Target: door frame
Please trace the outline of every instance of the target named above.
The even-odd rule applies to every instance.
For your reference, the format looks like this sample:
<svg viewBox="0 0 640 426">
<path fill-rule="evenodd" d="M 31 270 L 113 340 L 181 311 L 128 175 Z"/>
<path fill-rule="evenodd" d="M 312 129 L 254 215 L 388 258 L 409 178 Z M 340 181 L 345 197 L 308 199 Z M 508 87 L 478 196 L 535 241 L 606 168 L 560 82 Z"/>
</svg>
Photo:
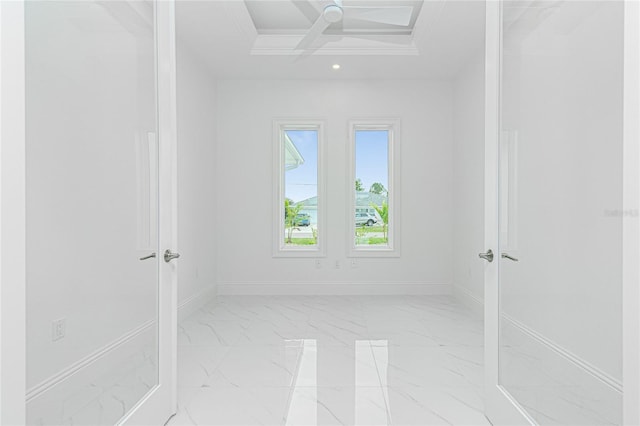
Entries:
<svg viewBox="0 0 640 426">
<path fill-rule="evenodd" d="M 630 425 L 640 424 L 640 261 L 640 219 L 638 215 L 640 203 L 640 77 L 640 14 L 640 3 L 636 0 L 624 0 L 624 58 L 623 173 L 623 212 L 628 213 L 623 215 L 623 387 L 623 423 Z"/>
<path fill-rule="evenodd" d="M 0 425 L 17 425 L 26 423 L 26 297 L 26 126 L 25 93 L 25 0 L 0 1 L 0 349 Z M 159 201 L 160 247 L 176 249 L 177 240 L 177 162 L 175 12 L 174 0 L 156 0 L 157 94 L 160 186 Z M 159 386 L 144 397 L 120 423 L 125 424 L 161 424 L 176 412 L 177 264 L 160 261 L 158 307 L 160 320 L 158 337 L 159 347 Z M 148 409 L 158 400 L 170 401 L 170 406 L 154 412 Z"/>
<path fill-rule="evenodd" d="M 26 280 L 26 190 L 25 99 L 24 5 L 22 1 L 0 1 L 0 327 L 0 425 L 16 425 L 25 424 L 26 364 L 25 298 Z"/>
<path fill-rule="evenodd" d="M 640 424 L 640 220 L 638 213 L 640 201 L 640 82 L 640 3 L 636 0 L 624 0 L 624 55 L 623 188 L 623 325 L 623 424 Z M 485 97 L 485 244 L 484 250 L 491 249 L 498 254 L 498 178 L 497 173 L 500 124 L 501 35 L 501 0 L 487 0 L 486 5 Z M 499 310 L 500 302 L 498 260 L 485 265 L 485 413 L 494 425 L 536 424 L 531 417 L 499 383 Z"/>
</svg>

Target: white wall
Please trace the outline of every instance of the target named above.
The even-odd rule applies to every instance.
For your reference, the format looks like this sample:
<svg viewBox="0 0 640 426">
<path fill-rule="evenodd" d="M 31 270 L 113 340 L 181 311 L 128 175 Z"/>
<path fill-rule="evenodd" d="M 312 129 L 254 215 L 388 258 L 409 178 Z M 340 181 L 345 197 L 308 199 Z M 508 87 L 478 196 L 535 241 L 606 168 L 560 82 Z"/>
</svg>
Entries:
<svg viewBox="0 0 640 426">
<path fill-rule="evenodd" d="M 217 257 L 215 228 L 217 215 L 215 195 L 216 145 L 216 103 L 215 80 L 186 45 L 179 43 L 177 49 L 178 173 L 178 250 L 181 255 L 178 267 L 178 301 L 182 317 L 215 295 L 215 266 Z"/>
<path fill-rule="evenodd" d="M 501 379 L 509 391 L 526 406 L 538 421 L 545 422 L 550 418 L 562 424 L 621 423 L 622 361 L 622 212 L 623 3 L 606 2 L 566 2 L 546 14 L 535 11 L 527 12 L 506 31 L 504 44 L 502 101 L 503 133 L 508 137 L 510 149 L 517 146 L 510 168 L 518 175 L 510 180 L 509 197 L 518 197 L 506 216 L 509 221 L 509 240 L 503 249 L 521 260 L 501 262 L 500 281 L 502 312 L 507 317 L 502 329 L 505 347 L 501 354 Z"/>
<path fill-rule="evenodd" d="M 621 311 L 622 187 L 622 5 L 604 2 L 600 4 L 570 4 L 557 11 L 557 21 L 552 20 L 514 44 L 505 57 L 505 81 L 503 91 L 503 129 L 518 134 L 517 183 L 518 207 L 509 214 L 517 217 L 517 224 L 510 230 L 517 233 L 517 240 L 509 245 L 514 252 L 520 252 L 523 258 L 518 265 L 506 264 L 501 273 L 505 291 L 503 303 L 508 313 L 617 378 L 621 378 Z M 560 23 L 571 26 L 564 34 L 556 28 Z M 565 16 L 574 16 L 578 23 L 559 21 Z M 520 34 L 514 31 L 513 39 Z"/>
<path fill-rule="evenodd" d="M 511 201 L 508 209 L 503 208 L 502 250 L 520 259 L 518 263 L 500 260 L 501 330 L 501 382 L 539 423 L 572 424 L 621 423 L 622 331 L 621 311 L 622 269 L 622 5 L 616 2 L 570 2 L 543 15 L 534 9 L 515 22 L 505 34 L 502 97 L 502 135 L 511 147 L 508 186 L 501 186 L 501 195 Z M 484 262 L 478 261 L 477 253 L 490 247 L 483 247 L 484 159 L 484 71 L 480 62 L 463 70 L 454 82 L 454 153 L 453 194 L 454 283 L 456 296 L 471 305 L 482 306 Z M 506 151 L 502 151 L 502 173 L 507 171 Z"/>
<path fill-rule="evenodd" d="M 82 420 L 87 424 L 113 423 L 120 417 L 123 405 L 128 408 L 146 393 L 145 383 L 155 383 L 156 371 L 144 368 L 155 362 L 155 330 L 153 323 L 157 307 L 157 268 L 154 260 L 140 261 L 140 257 L 154 250 L 149 234 L 155 210 L 149 208 L 149 193 L 155 188 L 150 183 L 148 149 L 148 134 L 155 132 L 154 57 L 153 28 L 129 6 L 88 3 L 29 2 L 26 6 L 26 131 L 27 291 L 26 295 L 28 424 L 59 424 L 80 422 L 76 416 L 86 406 L 104 407 Z M 66 319 L 66 335 L 52 342 L 52 321 Z M 112 396 L 120 399 L 123 403 L 113 411 Z M 115 17 L 121 13 L 126 14 L 125 25 Z M 112 395 L 115 382 L 123 385 Z"/>
<path fill-rule="evenodd" d="M 452 93 L 450 83 L 441 81 L 220 81 L 218 87 L 218 151 L 217 155 L 218 231 L 219 293 L 252 293 L 324 294 L 329 293 L 446 293 L 451 291 L 452 275 Z M 328 189 L 328 234 L 327 257 L 321 260 L 321 268 L 317 269 L 314 259 L 272 258 L 272 119 L 286 117 L 324 118 L 328 120 Z M 358 259 L 354 269 L 347 259 L 345 211 L 346 191 L 351 190 L 346 181 L 346 148 L 348 137 L 347 121 L 351 118 L 386 117 L 402 119 L 401 161 L 402 227 L 400 258 Z"/>
<path fill-rule="evenodd" d="M 477 253 L 484 251 L 484 80 L 484 63 L 481 51 L 477 60 L 470 63 L 457 77 L 453 84 L 453 255 L 453 280 L 456 296 L 477 310 L 481 310 L 484 296 L 484 265 Z"/>
<path fill-rule="evenodd" d="M 155 132 L 154 51 L 152 26 L 144 24 L 132 9 L 77 3 L 63 5 L 34 3 L 27 8 L 27 384 L 29 392 L 28 423 L 57 424 L 80 421 L 89 424 L 114 423 L 122 414 L 122 405 L 109 403 L 121 399 L 127 408 L 145 394 L 155 379 L 155 329 L 152 325 L 125 342 L 127 335 L 155 318 L 157 289 L 156 260 L 138 260 L 157 248 L 152 244 L 156 234 L 149 235 L 155 213 L 148 192 L 154 188 L 149 177 L 150 158 L 140 154 L 148 144 L 148 132 Z M 215 82 L 187 49 L 178 47 L 178 200 L 179 304 L 185 314 L 215 294 L 215 189 Z M 52 321 L 66 318 L 66 337 L 52 342 Z M 102 31 L 90 31 L 76 22 L 90 21 Z M 97 351 L 101 351 L 91 363 L 82 364 Z M 106 352 L 105 347 L 116 342 L 117 348 Z M 126 28 L 116 18 L 125 17 Z"/>
<path fill-rule="evenodd" d="M 118 30 L 118 26 L 100 6 L 34 4 L 26 9 L 27 31 L 27 312 L 28 385 L 33 385 L 138 324 L 153 317 L 155 306 L 145 300 L 155 294 L 153 265 L 138 261 L 138 198 L 136 146 L 139 140 L 155 130 L 153 80 L 153 41 L 151 36 L 138 39 L 122 29 L 107 38 L 101 33 L 87 33 L 69 23 L 67 15 L 93 20 Z M 67 317 L 67 337 L 57 342 L 51 342 L 51 320 Z M 113 315 L 115 305 L 122 315 Z"/>
</svg>

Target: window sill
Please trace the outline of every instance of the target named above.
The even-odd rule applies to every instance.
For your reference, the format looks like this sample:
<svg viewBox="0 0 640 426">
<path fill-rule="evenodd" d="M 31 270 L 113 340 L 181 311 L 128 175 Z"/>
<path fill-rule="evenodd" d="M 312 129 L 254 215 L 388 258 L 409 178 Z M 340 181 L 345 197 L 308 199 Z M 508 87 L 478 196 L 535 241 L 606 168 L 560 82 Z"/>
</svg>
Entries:
<svg viewBox="0 0 640 426">
<path fill-rule="evenodd" d="M 353 258 L 396 258 L 400 257 L 400 252 L 398 248 L 382 247 L 352 247 L 348 253 L 348 257 Z"/>
<path fill-rule="evenodd" d="M 302 247 L 290 248 L 281 248 L 273 253 L 272 256 L 274 258 L 318 258 L 326 256 L 322 248 L 318 247 L 308 248 Z"/>
</svg>

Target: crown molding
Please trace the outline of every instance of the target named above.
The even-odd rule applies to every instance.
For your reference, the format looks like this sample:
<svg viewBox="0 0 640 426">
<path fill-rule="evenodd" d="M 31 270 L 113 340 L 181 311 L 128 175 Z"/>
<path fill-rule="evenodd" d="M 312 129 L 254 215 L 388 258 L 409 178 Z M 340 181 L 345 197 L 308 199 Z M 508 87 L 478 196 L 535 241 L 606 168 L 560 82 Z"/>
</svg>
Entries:
<svg viewBox="0 0 640 426">
<path fill-rule="evenodd" d="M 413 41 L 412 35 L 376 35 L 371 37 L 379 38 L 384 37 L 387 41 L 383 41 L 364 38 L 355 38 L 347 36 L 333 36 L 329 35 L 322 38 L 329 41 L 324 46 L 312 50 L 312 55 L 363 55 L 416 56 L 420 53 Z M 268 55 L 297 56 L 301 55 L 301 51 L 294 49 L 303 37 L 303 35 L 281 35 L 261 34 L 256 37 L 250 55 Z M 360 35 L 357 37 L 366 37 L 366 35 Z"/>
</svg>

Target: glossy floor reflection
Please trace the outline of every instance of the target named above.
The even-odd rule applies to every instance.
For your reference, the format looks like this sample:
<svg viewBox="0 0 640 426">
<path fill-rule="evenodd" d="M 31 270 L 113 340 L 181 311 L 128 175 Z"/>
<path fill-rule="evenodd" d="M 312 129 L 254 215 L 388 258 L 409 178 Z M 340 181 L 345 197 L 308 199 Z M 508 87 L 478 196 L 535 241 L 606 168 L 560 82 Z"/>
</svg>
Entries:
<svg viewBox="0 0 640 426">
<path fill-rule="evenodd" d="M 435 424 L 472 425 L 489 424 L 483 414 L 482 384 L 483 376 L 483 331 L 481 319 L 449 297 L 437 296 L 293 297 L 220 297 L 181 323 L 179 327 L 178 372 L 178 412 L 168 425 L 430 425 Z"/>
</svg>

